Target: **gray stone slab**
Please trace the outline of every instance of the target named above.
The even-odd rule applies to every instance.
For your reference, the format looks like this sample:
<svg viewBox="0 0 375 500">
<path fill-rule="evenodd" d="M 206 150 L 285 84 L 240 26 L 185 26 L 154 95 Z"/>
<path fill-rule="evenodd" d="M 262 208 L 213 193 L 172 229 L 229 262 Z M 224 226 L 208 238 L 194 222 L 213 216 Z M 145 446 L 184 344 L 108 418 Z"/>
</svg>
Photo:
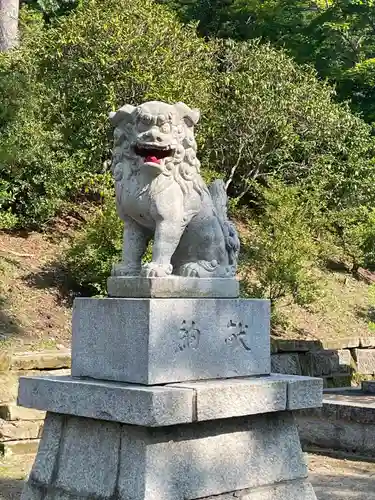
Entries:
<svg viewBox="0 0 375 500">
<path fill-rule="evenodd" d="M 193 380 L 224 378 L 270 374 L 270 340 L 269 336 L 270 320 L 269 302 L 264 300 L 218 299 L 86 299 L 80 298 L 75 301 L 73 314 L 72 375 L 144 384 L 148 385 L 179 382 Z"/>
<path fill-rule="evenodd" d="M 287 382 L 281 378 L 277 379 L 271 379 L 271 377 L 263 377 L 259 378 L 222 380 L 220 381 L 211 381 L 195 382 L 176 384 L 175 387 L 185 387 L 194 390 L 196 394 L 196 419 L 200 421 L 280 411 L 285 410 L 287 398 Z"/>
<path fill-rule="evenodd" d="M 300 376 L 293 376 L 272 374 L 271 377 L 276 380 L 280 379 L 287 383 L 287 399 L 286 410 L 295 410 L 305 408 L 310 408 L 321 407 L 323 403 L 323 380 L 319 378 Z"/>
<path fill-rule="evenodd" d="M 365 337 L 360 337 L 359 342 L 359 347 L 366 348 L 371 348 L 375 347 L 375 336 L 369 336 Z"/>
<path fill-rule="evenodd" d="M 37 439 L 40 437 L 42 426 L 42 421 L 9 421 L 0 419 L 0 441 L 4 442 L 9 441 L 25 439 Z"/>
<path fill-rule="evenodd" d="M 316 500 L 316 496 L 311 484 L 306 480 L 297 480 L 278 484 L 275 485 L 262 487 L 251 490 L 245 490 L 232 492 L 212 497 L 206 497 L 198 500 L 232 500 L 235 498 L 239 498 L 242 500 Z"/>
<path fill-rule="evenodd" d="M 360 374 L 364 374 L 375 375 L 375 349 L 355 349 L 356 356 L 357 370 Z"/>
<path fill-rule="evenodd" d="M 36 484 L 46 486 L 52 482 L 52 478 L 55 468 L 59 450 L 65 419 L 64 415 L 47 414 L 45 421 L 41 440 L 39 446 L 38 452 L 30 474 L 30 481 Z"/>
<path fill-rule="evenodd" d="M 159 387 L 148 387 L 119 383 L 93 380 L 75 379 L 71 377 L 20 377 L 18 404 L 27 407 L 52 412 L 86 417 L 96 419 L 120 422 L 137 425 L 154 426 L 164 426 L 191 422 L 193 413 L 193 391 L 185 388 Z"/>
<path fill-rule="evenodd" d="M 300 358 L 298 353 L 283 353 L 281 354 L 273 354 L 271 357 L 271 369 L 273 373 L 278 373 L 296 375 L 301 375 L 302 373 Z"/>
<path fill-rule="evenodd" d="M 361 388 L 362 386 L 362 391 L 366 393 L 373 394 L 375 393 L 375 380 L 371 380 L 369 381 L 362 381 Z"/>
<path fill-rule="evenodd" d="M 256 488 L 307 477 L 307 470 L 301 449 L 297 430 L 292 415 L 285 412 L 275 413 L 178 426 L 167 429 L 148 429 L 123 426 L 122 443 L 118 488 L 119 498 L 137 500 L 152 500 L 158 498 L 165 500 L 193 499 L 233 491 Z"/>
<path fill-rule="evenodd" d="M 40 500 L 44 499 L 44 492 L 40 489 L 39 488 L 28 483 L 25 483 L 21 496 L 21 500 Z"/>
<path fill-rule="evenodd" d="M 59 464 L 54 486 L 60 489 L 86 497 L 112 498 L 115 492 L 119 459 L 121 427 L 118 423 L 91 420 L 73 417 L 68 417 L 64 431 L 62 444 L 60 449 Z"/>
<path fill-rule="evenodd" d="M 193 278 L 171 275 L 171 276 L 159 278 L 148 278 L 139 276 L 135 277 L 118 277 L 112 276 L 108 278 L 107 283 L 108 297 L 137 298 L 235 298 L 239 297 L 239 282 L 233 278 Z"/>
<path fill-rule="evenodd" d="M 344 349 L 340 350 L 323 350 L 315 352 L 306 353 L 304 360 L 303 372 L 305 375 L 316 376 L 325 376 L 337 373 L 350 373 L 350 369 L 352 361 L 350 350 Z"/>
</svg>

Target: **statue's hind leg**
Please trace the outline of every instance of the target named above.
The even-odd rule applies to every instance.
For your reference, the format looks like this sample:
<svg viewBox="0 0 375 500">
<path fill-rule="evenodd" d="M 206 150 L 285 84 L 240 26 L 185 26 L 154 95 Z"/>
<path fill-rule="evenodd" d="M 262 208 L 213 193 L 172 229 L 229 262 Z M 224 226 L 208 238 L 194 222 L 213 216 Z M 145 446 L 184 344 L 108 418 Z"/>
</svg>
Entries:
<svg viewBox="0 0 375 500">
<path fill-rule="evenodd" d="M 174 269 L 174 273 L 181 276 L 201 278 L 216 277 L 216 278 L 231 277 L 235 276 L 235 268 L 229 264 L 227 252 L 222 229 L 218 220 L 215 215 L 208 217 L 197 217 L 189 224 L 184 233 L 173 260 Z"/>
</svg>

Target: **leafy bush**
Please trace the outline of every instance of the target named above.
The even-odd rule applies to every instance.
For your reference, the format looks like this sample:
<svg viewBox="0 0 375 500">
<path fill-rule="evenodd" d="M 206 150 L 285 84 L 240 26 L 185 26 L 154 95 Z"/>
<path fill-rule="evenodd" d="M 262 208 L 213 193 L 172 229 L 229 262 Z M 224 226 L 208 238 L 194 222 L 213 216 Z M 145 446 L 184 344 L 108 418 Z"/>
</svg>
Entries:
<svg viewBox="0 0 375 500">
<path fill-rule="evenodd" d="M 62 259 L 67 270 L 71 287 L 75 290 L 89 295 L 104 294 L 106 289 L 106 280 L 110 274 L 112 265 L 118 260 L 121 253 L 122 237 L 121 239 L 123 225 L 117 215 L 113 197 L 108 197 L 103 207 L 99 209 L 80 234 L 76 236 L 71 246 Z"/>
<path fill-rule="evenodd" d="M 258 188 L 263 208 L 259 216 L 253 213 L 253 218 L 247 218 L 248 236 L 243 238 L 244 279 L 244 290 L 247 295 L 268 298 L 273 306 L 279 299 L 289 296 L 297 303 L 302 305 L 313 301 L 318 290 L 318 283 L 311 271 L 319 260 L 320 248 L 314 234 L 312 221 L 316 212 L 316 206 L 311 198 L 307 199 L 296 187 L 288 187 L 278 182 L 273 182 L 270 188 Z"/>
<path fill-rule="evenodd" d="M 169 101 L 184 100 L 205 110 L 209 104 L 213 64 L 212 48 L 196 36 L 193 27 L 183 27 L 167 9 L 148 0 L 86 0 L 68 16 L 63 16 L 46 28 L 41 15 L 25 7 L 21 17 L 22 44 L 20 49 L 0 56 L 0 193 L 6 193 L 0 199 L 0 209 L 16 216 L 20 225 L 38 225 L 52 217 L 66 200 L 81 190 L 87 178 L 104 173 L 110 154 L 111 141 L 109 131 L 108 113 L 126 102 L 136 104 L 145 100 L 156 99 Z"/>
<path fill-rule="evenodd" d="M 251 187 L 248 181 L 254 178 L 263 182 L 274 175 L 287 184 L 319 187 L 328 209 L 374 203 L 375 166 L 372 159 L 374 152 L 374 142 L 370 133 L 370 127 L 351 113 L 345 105 L 338 105 L 333 102 L 334 93 L 332 88 L 319 82 L 312 70 L 299 67 L 283 52 L 257 42 L 238 43 L 228 42 L 223 44 L 221 56 L 221 70 L 217 82 L 217 98 L 221 106 L 216 106 L 210 121 L 211 128 L 206 135 L 206 162 L 228 177 L 233 176 L 230 192 L 234 197 L 243 197 Z"/>
</svg>

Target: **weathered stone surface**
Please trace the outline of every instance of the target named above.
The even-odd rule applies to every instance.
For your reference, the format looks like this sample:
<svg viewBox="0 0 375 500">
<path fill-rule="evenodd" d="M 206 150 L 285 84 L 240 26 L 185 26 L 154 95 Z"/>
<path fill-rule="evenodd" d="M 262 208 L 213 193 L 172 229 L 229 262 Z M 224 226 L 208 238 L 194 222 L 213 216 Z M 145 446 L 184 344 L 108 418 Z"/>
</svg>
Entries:
<svg viewBox="0 0 375 500">
<path fill-rule="evenodd" d="M 179 425 L 153 429 L 139 426 L 132 426 L 83 418 L 51 414 L 47 415 L 46 431 L 34 467 L 24 491 L 23 500 L 37 500 L 36 492 L 45 491 L 49 500 L 77 500 L 81 498 L 113 498 L 116 493 L 120 499 L 145 500 L 163 499 L 168 500 L 196 499 L 216 495 L 222 495 L 222 500 L 226 499 L 227 492 L 239 493 L 248 500 L 316 500 L 306 479 L 307 472 L 293 415 L 287 411 L 266 414 Z M 39 474 L 35 474 L 37 463 L 39 468 Z"/>
<path fill-rule="evenodd" d="M 364 424 L 352 421 L 336 420 L 326 421 L 320 418 L 304 416 L 297 416 L 297 420 L 300 438 L 304 445 L 313 446 L 317 446 L 323 449 L 331 449 L 360 454 L 360 455 L 373 457 L 375 452 L 375 426 L 372 424 Z"/>
<path fill-rule="evenodd" d="M 164 426 L 191 422 L 193 413 L 193 391 L 185 388 L 163 387 L 147 387 L 128 384 L 79 379 L 68 377 L 42 377 L 20 377 L 18 404 L 30 408 L 103 420 L 120 422 L 137 425 L 154 426 Z"/>
<path fill-rule="evenodd" d="M 198 500 L 232 500 L 235 498 L 239 498 L 242 500 L 316 500 L 316 496 L 310 483 L 306 480 L 297 480 L 286 483 L 282 483 L 270 486 L 267 486 L 250 490 L 245 490 L 227 493 L 218 496 L 202 498 Z"/>
<path fill-rule="evenodd" d="M 324 376 L 322 377 L 323 381 L 323 385 L 325 389 L 351 387 L 352 380 L 352 376 L 349 374 L 333 374 L 330 376 Z"/>
<path fill-rule="evenodd" d="M 13 370 L 46 370 L 64 368 L 69 368 L 71 365 L 71 355 L 70 350 L 60 350 L 56 351 L 30 352 L 13 354 L 11 366 Z"/>
<path fill-rule="evenodd" d="M 44 420 L 45 416 L 45 412 L 38 410 L 20 407 L 15 404 L 7 403 L 9 404 L 4 404 L 0 406 L 0 419 L 11 421 L 20 421 L 18 420 L 27 421 Z"/>
<path fill-rule="evenodd" d="M 36 439 L 40 437 L 42 426 L 42 421 L 14 421 L 12 422 L 0 419 L 0 441 L 8 441 L 26 439 Z"/>
<path fill-rule="evenodd" d="M 364 348 L 371 348 L 375 347 L 375 336 L 369 336 L 365 337 L 362 337 L 360 338 L 359 347 Z"/>
<path fill-rule="evenodd" d="M 71 493 L 70 494 L 60 490 L 53 489 L 48 492 L 47 493 L 43 500 L 83 500 L 86 498 L 79 495 L 78 495 Z"/>
<path fill-rule="evenodd" d="M 215 181 L 207 188 L 199 172 L 200 163 L 196 156 L 196 142 L 194 138 L 194 125 L 199 121 L 199 111 L 181 103 L 169 104 L 152 100 L 139 106 L 125 105 L 115 113 L 111 113 L 111 121 L 114 126 L 113 171 L 119 216 L 125 222 L 123 243 L 122 262 L 112 270 L 115 275 L 133 276 L 141 274 L 147 277 L 164 277 L 173 273 L 178 275 L 202 278 L 211 277 L 235 277 L 240 242 L 234 225 L 228 220 L 226 187 L 222 180 Z M 153 238 L 152 261 L 141 267 L 141 261 L 151 235 Z"/>
<path fill-rule="evenodd" d="M 115 423 L 72 417 L 67 417 L 59 459 L 59 465 L 54 485 L 62 490 L 87 497 L 111 498 L 114 494 L 116 485 L 120 445 L 121 426 Z"/>
<path fill-rule="evenodd" d="M 38 451 L 39 439 L 35 439 L 33 440 L 21 440 L 4 442 L 0 442 L 0 455 L 7 456 L 13 454 L 18 454 L 16 455 L 25 454 L 34 454 Z"/>
<path fill-rule="evenodd" d="M 165 500 L 175 500 L 185 498 L 196 498 L 249 488 L 253 488 L 306 477 L 307 472 L 300 446 L 297 430 L 292 416 L 288 413 L 273 413 L 271 414 L 178 426 L 167 429 L 158 429 L 148 430 L 144 428 L 123 426 L 122 443 L 118 489 L 120 497 L 135 500 L 151 500 L 159 497 Z"/>
<path fill-rule="evenodd" d="M 368 381 L 362 381 L 361 387 L 362 389 L 365 393 L 374 394 L 375 392 L 375 380 L 372 380 Z"/>
<path fill-rule="evenodd" d="M 287 384 L 281 377 L 275 380 L 270 377 L 262 377 L 258 379 L 234 379 L 215 381 L 194 382 L 178 384 L 174 387 L 186 387 L 195 391 L 196 395 L 196 417 L 198 421 L 217 419 L 272 412 L 285 410 L 286 406 Z"/>
<path fill-rule="evenodd" d="M 277 347 L 278 352 L 305 352 L 318 350 L 322 348 L 322 344 L 321 341 L 315 340 L 291 339 L 276 339 Z"/>
<path fill-rule="evenodd" d="M 321 347 L 325 349 L 332 350 L 336 350 L 356 348 L 360 345 L 360 339 L 357 337 L 337 337 L 339 338 L 327 339 L 321 339 Z"/>
<path fill-rule="evenodd" d="M 171 275 L 163 278 L 127 277 L 109 277 L 107 281 L 108 297 L 139 298 L 237 298 L 239 295 L 239 282 L 233 278 L 194 278 Z"/>
<path fill-rule="evenodd" d="M 5 350 L 5 349 L 0 351 L 0 372 L 9 370 L 11 365 L 12 354 L 9 350 Z"/>
<path fill-rule="evenodd" d="M 349 350 L 321 350 L 323 351 L 311 352 L 306 354 L 304 359 L 305 361 L 303 368 L 304 375 L 317 376 L 325 376 L 337 373 L 350 373 L 352 361 L 351 355 Z"/>
<path fill-rule="evenodd" d="M 289 374 L 294 375 L 301 375 L 302 372 L 299 355 L 296 353 L 284 353 L 282 354 L 275 354 L 271 356 L 271 369 L 273 373 Z"/>
<path fill-rule="evenodd" d="M 323 380 L 319 378 L 306 377 L 302 376 L 292 376 L 271 374 L 273 379 L 281 379 L 287 383 L 287 395 L 286 410 L 293 410 L 305 408 L 310 408 L 321 407 L 323 403 Z"/>
<path fill-rule="evenodd" d="M 39 449 L 30 474 L 30 480 L 34 483 L 46 486 L 51 483 L 53 475 L 58 457 L 62 436 L 63 429 L 66 418 L 64 415 L 51 414 L 47 414 L 44 425 L 42 436 L 40 443 Z"/>
<path fill-rule="evenodd" d="M 41 489 L 36 486 L 32 485 L 28 483 L 25 483 L 21 496 L 21 500 L 42 500 L 44 497 L 44 493 Z"/>
<path fill-rule="evenodd" d="M 12 403 L 16 400 L 18 391 L 18 382 L 20 376 L 27 376 L 40 375 L 40 371 L 32 371 L 24 372 L 10 371 L 6 372 L 0 373 L 0 404 L 2 405 L 6 403 Z M 70 369 L 64 369 L 62 370 L 54 370 L 49 371 L 49 375 L 66 375 L 70 374 Z"/>
<path fill-rule="evenodd" d="M 356 349 L 355 352 L 356 353 L 357 371 L 362 374 L 366 374 L 375 375 L 375 349 Z"/>
<path fill-rule="evenodd" d="M 172 301 L 164 299 L 75 299 L 73 315 L 72 375 L 152 385 L 190 380 L 209 379 L 268 374 L 270 370 L 269 302 L 261 300 L 219 299 L 176 299 Z"/>
</svg>

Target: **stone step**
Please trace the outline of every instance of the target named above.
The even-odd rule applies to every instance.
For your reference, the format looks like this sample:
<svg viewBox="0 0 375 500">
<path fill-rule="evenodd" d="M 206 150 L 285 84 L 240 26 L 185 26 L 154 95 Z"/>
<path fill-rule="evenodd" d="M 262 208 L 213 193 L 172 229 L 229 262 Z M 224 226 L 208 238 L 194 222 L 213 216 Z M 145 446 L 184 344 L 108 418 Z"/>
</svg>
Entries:
<svg viewBox="0 0 375 500">
<path fill-rule="evenodd" d="M 0 405 L 0 419 L 8 421 L 20 421 L 18 420 L 27 421 L 31 421 L 44 420 L 45 416 L 45 412 L 38 410 L 26 408 L 21 407 L 11 403 Z"/>
<path fill-rule="evenodd" d="M 19 440 L 25 440 L 36 439 L 40 438 L 41 432 L 42 431 L 43 421 L 12 421 L 0 420 L 0 442 L 14 441 Z"/>
<path fill-rule="evenodd" d="M 22 455 L 31 454 L 35 454 L 38 450 L 40 439 L 32 439 L 30 440 L 22 440 L 10 441 L 2 443 L 0 441 L 0 455 L 6 457 L 13 454 L 18 454 Z"/>
<path fill-rule="evenodd" d="M 308 410 L 302 410 L 295 413 L 302 443 L 310 448 L 314 446 L 324 449 L 330 449 L 359 454 L 363 456 L 375 457 L 375 397 L 356 388 L 328 389 L 324 395 L 322 408 L 316 408 Z"/>
<path fill-rule="evenodd" d="M 30 376 L 41 375 L 41 371 L 34 371 L 36 370 L 27 372 L 23 371 L 16 371 L 0 372 L 0 405 L 4 405 L 6 403 L 14 403 L 17 398 L 18 390 L 18 382 L 20 376 Z M 70 375 L 70 369 L 60 369 L 58 370 L 54 370 L 48 371 L 48 375 Z"/>
<path fill-rule="evenodd" d="M 67 349 L 65 350 L 58 350 L 54 351 L 50 350 L 41 352 L 33 352 L 15 353 L 12 358 L 11 365 L 11 370 L 50 370 L 55 369 L 70 368 L 71 364 L 71 351 Z"/>
</svg>

